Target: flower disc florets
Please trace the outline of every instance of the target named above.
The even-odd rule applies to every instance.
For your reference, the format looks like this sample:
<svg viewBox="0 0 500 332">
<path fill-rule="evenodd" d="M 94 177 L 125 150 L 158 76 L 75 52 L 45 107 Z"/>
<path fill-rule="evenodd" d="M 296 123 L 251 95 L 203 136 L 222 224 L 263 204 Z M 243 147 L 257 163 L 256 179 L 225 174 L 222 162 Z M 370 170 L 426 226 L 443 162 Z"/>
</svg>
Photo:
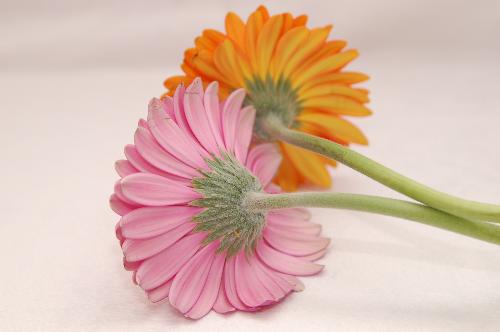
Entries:
<svg viewBox="0 0 500 332">
<path fill-rule="evenodd" d="M 216 157 L 206 161 L 211 171 L 201 171 L 202 175 L 192 181 L 194 189 L 204 196 L 190 204 L 206 208 L 203 212 L 194 217 L 194 221 L 198 224 L 195 228 L 196 231 L 209 233 L 204 241 L 204 245 L 220 239 L 218 251 L 222 252 L 227 250 L 227 254 L 231 256 L 243 249 L 248 253 L 252 253 L 265 225 L 265 213 L 261 211 L 253 211 L 245 206 L 245 198 L 248 193 L 262 192 L 262 186 L 256 177 L 249 172 L 234 156 L 225 153 L 220 157 Z"/>
</svg>

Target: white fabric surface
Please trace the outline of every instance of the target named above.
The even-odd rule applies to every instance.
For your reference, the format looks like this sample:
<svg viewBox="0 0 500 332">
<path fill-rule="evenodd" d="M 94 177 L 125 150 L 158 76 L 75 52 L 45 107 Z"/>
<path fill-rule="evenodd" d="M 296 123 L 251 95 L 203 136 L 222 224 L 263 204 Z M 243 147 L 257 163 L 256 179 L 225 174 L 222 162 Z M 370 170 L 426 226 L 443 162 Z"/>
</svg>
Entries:
<svg viewBox="0 0 500 332">
<path fill-rule="evenodd" d="M 258 3 L 171 1 L 124 2 L 120 1 L 23 1 L 0 1 L 0 111 L 3 127 L 0 133 L 1 168 L 0 186 L 0 331 L 14 331 L 266 331 L 498 331 L 500 327 L 500 247 L 402 220 L 346 211 L 313 209 L 313 220 L 324 225 L 324 234 L 332 238 L 331 250 L 321 262 L 327 266 L 319 276 L 303 278 L 307 290 L 292 295 L 282 303 L 261 313 L 211 314 L 196 323 L 183 318 L 166 303 L 152 304 L 130 280 L 130 274 L 122 269 L 121 253 L 113 232 L 117 218 L 106 204 L 116 178 L 112 163 L 122 157 L 122 147 L 131 141 L 137 118 L 145 116 L 148 99 L 161 93 L 164 77 L 175 73 L 183 51 L 203 27 L 221 28 L 225 12 L 232 9 L 245 17 Z M 352 67 L 370 74 L 373 79 L 364 85 L 371 90 L 373 117 L 355 120 L 370 138 L 370 147 L 355 149 L 433 187 L 464 197 L 499 203 L 500 177 L 498 79 L 500 75 L 500 6 L 498 1 L 317 1 L 268 2 L 271 11 L 308 12 L 312 26 L 335 22 L 334 37 L 345 39 L 362 54 Z M 333 171 L 335 191 L 400 196 L 341 165 Z"/>
</svg>

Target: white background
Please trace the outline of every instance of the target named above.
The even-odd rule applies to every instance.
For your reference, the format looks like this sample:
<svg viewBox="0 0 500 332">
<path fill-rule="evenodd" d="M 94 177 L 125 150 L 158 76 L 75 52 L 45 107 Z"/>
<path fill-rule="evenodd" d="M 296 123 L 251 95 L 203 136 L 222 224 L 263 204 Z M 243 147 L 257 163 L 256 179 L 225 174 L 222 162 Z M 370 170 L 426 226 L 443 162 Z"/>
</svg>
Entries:
<svg viewBox="0 0 500 332">
<path fill-rule="evenodd" d="M 347 211 L 313 210 L 313 220 L 324 225 L 324 234 L 333 239 L 330 251 L 323 260 L 325 271 L 318 276 L 305 278 L 306 291 L 294 294 L 273 308 L 257 314 L 237 313 L 224 316 L 212 313 L 196 323 L 185 319 L 164 303 L 151 305 L 121 267 L 121 253 L 113 232 L 117 218 L 106 204 L 116 178 L 112 163 L 122 157 L 122 146 L 131 142 L 137 118 L 145 116 L 147 100 L 162 93 L 162 79 L 177 72 L 183 51 L 204 27 L 222 28 L 224 14 L 231 9 L 244 17 L 259 4 L 249 1 L 9 1 L 0 0 L 0 168 L 0 331 L 15 331 L 251 331 L 498 331 L 500 327 L 500 247 L 402 220 Z M 334 22 L 333 38 L 345 39 L 362 54 L 351 68 L 371 74 L 372 78 L 365 86 L 371 90 L 373 117 L 355 120 L 370 138 L 370 146 L 359 151 L 429 185 L 460 196 L 498 203 L 500 196 L 499 152 L 500 2 L 495 0 L 463 1 L 432 0 L 310 1 L 265 1 L 272 13 L 287 11 L 310 14 L 310 27 Z M 342 166 L 333 171 L 335 191 L 400 196 Z"/>
</svg>

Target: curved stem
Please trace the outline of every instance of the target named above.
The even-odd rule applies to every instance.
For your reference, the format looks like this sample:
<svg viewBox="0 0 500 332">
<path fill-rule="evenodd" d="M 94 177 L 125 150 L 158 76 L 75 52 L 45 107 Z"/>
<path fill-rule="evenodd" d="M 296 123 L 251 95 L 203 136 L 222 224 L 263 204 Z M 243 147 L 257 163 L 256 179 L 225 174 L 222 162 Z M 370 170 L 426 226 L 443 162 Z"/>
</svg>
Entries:
<svg viewBox="0 0 500 332">
<path fill-rule="evenodd" d="M 312 192 L 306 193 L 294 193 L 276 194 L 254 193 L 248 194 L 244 202 L 246 207 L 251 210 L 258 211 L 295 207 L 316 207 L 346 209 L 385 215 L 395 217 L 406 219 L 443 229 L 488 242 L 500 245 L 500 227 L 496 225 L 485 222 L 474 221 L 452 215 L 421 204 L 381 197 L 366 195 L 320 192 L 318 193 Z"/>
<path fill-rule="evenodd" d="M 473 219 L 482 220 L 493 222 L 500 222 L 500 206 L 468 200 L 457 197 L 438 191 L 411 179 L 388 168 L 352 150 L 334 142 L 312 135 L 284 127 L 280 122 L 273 118 L 269 118 L 261 123 L 267 131 L 272 137 L 302 148 L 313 151 L 332 159 L 336 160 L 369 177 L 378 182 L 420 202 L 432 207 L 455 215 Z"/>
</svg>

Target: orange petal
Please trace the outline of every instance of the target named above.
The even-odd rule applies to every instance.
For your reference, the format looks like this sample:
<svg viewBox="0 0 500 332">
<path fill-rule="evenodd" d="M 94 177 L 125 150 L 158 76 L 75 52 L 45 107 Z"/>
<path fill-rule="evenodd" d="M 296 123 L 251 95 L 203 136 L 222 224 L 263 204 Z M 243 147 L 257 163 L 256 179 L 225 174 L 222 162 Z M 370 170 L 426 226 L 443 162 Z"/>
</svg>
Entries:
<svg viewBox="0 0 500 332">
<path fill-rule="evenodd" d="M 220 87 L 219 85 L 219 96 L 221 100 L 225 100 L 230 94 L 233 90 L 232 88 L 226 87 L 221 85 Z"/>
<path fill-rule="evenodd" d="M 343 140 L 336 136 L 334 136 L 322 127 L 319 127 L 314 124 L 309 123 L 305 122 L 301 122 L 299 126 L 298 130 L 323 138 L 330 140 L 342 145 L 347 146 L 349 145 L 349 141 Z"/>
<path fill-rule="evenodd" d="M 211 40 L 213 43 L 217 45 L 221 43 L 225 40 L 226 36 L 222 33 L 216 30 L 212 29 L 206 29 L 204 30 L 203 31 L 202 36 L 206 38 Z"/>
<path fill-rule="evenodd" d="M 289 59 L 283 71 L 283 75 L 288 78 L 292 72 L 305 60 L 312 54 L 316 51 L 323 45 L 331 29 L 331 25 L 324 28 L 314 29 L 310 31 L 310 34 L 306 41 Z"/>
<path fill-rule="evenodd" d="M 304 26 L 308 23 L 307 22 L 308 19 L 307 15 L 301 15 L 297 17 L 296 17 L 293 22 L 293 27 Z"/>
<path fill-rule="evenodd" d="M 359 91 L 361 93 L 365 94 L 367 97 L 369 94 L 369 90 L 364 88 L 356 88 L 355 90 Z"/>
<path fill-rule="evenodd" d="M 199 73 L 203 73 L 203 77 L 204 77 L 210 81 L 214 81 L 215 80 L 227 84 L 231 84 L 226 79 L 224 74 L 220 72 L 214 63 L 212 56 L 205 51 L 200 51 L 199 56 L 193 58 L 193 64 Z"/>
<path fill-rule="evenodd" d="M 318 57 L 320 58 L 329 55 L 335 54 L 341 51 L 347 44 L 347 42 L 342 40 L 332 40 L 326 42 L 322 50 L 318 53 Z"/>
<path fill-rule="evenodd" d="M 298 172 L 288 158 L 284 155 L 276 176 L 274 182 L 278 184 L 283 190 L 288 191 L 296 191 L 299 183 L 300 183 L 300 176 Z"/>
<path fill-rule="evenodd" d="M 252 78 L 253 76 L 251 66 L 248 60 L 245 56 L 241 56 L 240 54 L 236 53 L 236 59 L 237 67 L 240 69 L 244 79 L 247 80 Z"/>
<path fill-rule="evenodd" d="M 293 28 L 293 18 L 291 14 L 289 13 L 284 13 L 283 16 L 283 24 L 282 29 L 280 33 L 280 37 L 281 36 L 292 28 Z"/>
<path fill-rule="evenodd" d="M 304 91 L 308 89 L 317 85 L 329 83 L 354 84 L 368 80 L 370 78 L 365 74 L 357 72 L 334 72 L 328 73 L 323 75 L 317 76 L 306 82 L 304 84 L 300 89 Z"/>
<path fill-rule="evenodd" d="M 256 46 L 258 37 L 264 23 L 264 20 L 261 12 L 257 11 L 249 15 L 245 32 L 245 47 L 251 68 L 252 68 L 252 72 L 257 73 L 257 51 Z"/>
<path fill-rule="evenodd" d="M 302 43 L 304 43 L 309 35 L 309 30 L 304 27 L 298 27 L 292 29 L 283 35 L 280 39 L 276 48 L 275 54 L 273 58 L 272 69 L 272 75 L 275 80 L 277 80 L 282 72 L 284 67 L 292 55 Z"/>
<path fill-rule="evenodd" d="M 364 89 L 358 89 L 343 85 L 327 84 L 323 84 L 312 87 L 304 91 L 299 90 L 299 100 L 305 100 L 316 97 L 320 96 L 335 95 L 339 95 L 353 99 L 361 103 L 365 103 L 369 102 L 368 91 Z"/>
<path fill-rule="evenodd" d="M 209 51 L 212 52 L 214 51 L 218 44 L 216 43 L 212 40 L 211 39 L 204 36 L 200 36 L 195 39 L 195 45 L 197 49 L 204 49 Z"/>
<path fill-rule="evenodd" d="M 356 143 L 364 145 L 368 144 L 368 141 L 366 137 L 358 128 L 348 121 L 336 116 L 308 111 L 309 112 L 304 112 L 298 117 L 298 121 L 305 122 L 317 127 L 319 131 L 323 133 L 324 136 L 329 137 L 337 137 L 348 142 Z"/>
<path fill-rule="evenodd" d="M 269 18 L 269 13 L 266 7 L 262 5 L 261 5 L 255 10 L 261 14 L 264 21 L 264 22 L 268 20 Z"/>
<path fill-rule="evenodd" d="M 285 143 L 282 143 L 282 148 L 286 155 L 297 169 L 300 174 L 306 179 L 312 183 L 324 187 L 329 187 L 331 184 L 331 178 L 323 162 L 316 153 Z"/>
<path fill-rule="evenodd" d="M 236 55 L 232 42 L 230 40 L 226 39 L 216 50 L 214 53 L 214 61 L 215 65 L 219 71 L 224 77 L 228 83 L 234 87 L 240 87 L 244 86 L 244 81 L 242 71 L 241 73 L 240 68 L 237 64 Z"/>
<path fill-rule="evenodd" d="M 264 24 L 257 40 L 256 48 L 257 52 L 257 62 L 258 72 L 261 79 L 265 79 L 268 74 L 268 70 L 271 60 L 271 58 L 279 38 L 280 33 L 283 25 L 283 15 L 276 15 L 272 17 Z"/>
<path fill-rule="evenodd" d="M 171 90 L 175 90 L 179 84 L 183 83 L 187 85 L 190 81 L 188 77 L 184 76 L 172 76 L 164 81 L 164 85 L 167 89 Z"/>
<path fill-rule="evenodd" d="M 301 103 L 304 108 L 318 109 L 329 113 L 346 115 L 357 116 L 366 116 L 372 114 L 371 110 L 364 106 L 358 102 L 352 99 L 340 96 L 330 95 L 325 96 L 319 96 L 306 99 Z"/>
<path fill-rule="evenodd" d="M 243 49 L 244 47 L 245 25 L 239 16 L 232 12 L 229 12 L 226 16 L 225 24 L 226 30 L 228 36 L 239 48 Z"/>
<path fill-rule="evenodd" d="M 333 55 L 321 59 L 304 70 L 299 72 L 295 74 L 292 80 L 293 87 L 296 87 L 318 75 L 334 71 L 344 66 L 358 56 L 358 52 L 355 50 L 351 50 Z"/>
<path fill-rule="evenodd" d="M 185 63 L 186 61 L 189 65 L 191 63 L 192 59 L 198 55 L 199 51 L 197 48 L 188 48 L 184 53 Z"/>
<path fill-rule="evenodd" d="M 199 75 L 199 74 L 196 70 L 196 69 L 192 67 L 192 65 L 186 63 L 182 63 L 184 64 L 181 64 L 181 68 L 187 76 L 191 77 L 195 77 Z"/>
<path fill-rule="evenodd" d="M 319 51 L 314 54 L 301 65 L 297 72 L 303 71 L 320 60 L 321 59 L 338 53 L 348 44 L 344 41 L 338 40 L 331 40 L 333 41 L 328 41 L 323 45 Z"/>
</svg>

